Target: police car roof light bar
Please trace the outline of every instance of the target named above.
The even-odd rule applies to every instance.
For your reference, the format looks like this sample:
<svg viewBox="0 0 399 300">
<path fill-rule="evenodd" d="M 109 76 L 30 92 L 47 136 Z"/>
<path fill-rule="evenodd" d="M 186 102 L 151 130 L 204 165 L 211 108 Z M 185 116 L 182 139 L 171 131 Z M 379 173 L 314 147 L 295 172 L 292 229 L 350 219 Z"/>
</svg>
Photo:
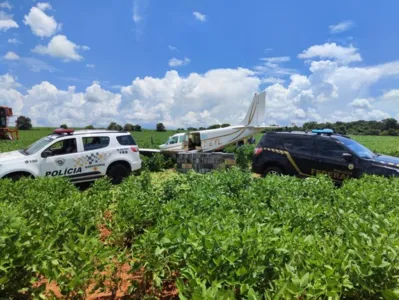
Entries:
<svg viewBox="0 0 399 300">
<path fill-rule="evenodd" d="M 69 135 L 73 133 L 74 131 L 74 129 L 66 129 L 60 128 L 55 130 L 54 129 L 54 134 L 67 134 Z"/>
<path fill-rule="evenodd" d="M 313 132 L 311 133 L 315 133 L 319 135 L 321 134 L 325 134 L 330 135 L 334 133 L 335 132 L 331 129 L 315 129 L 311 131 Z"/>
</svg>

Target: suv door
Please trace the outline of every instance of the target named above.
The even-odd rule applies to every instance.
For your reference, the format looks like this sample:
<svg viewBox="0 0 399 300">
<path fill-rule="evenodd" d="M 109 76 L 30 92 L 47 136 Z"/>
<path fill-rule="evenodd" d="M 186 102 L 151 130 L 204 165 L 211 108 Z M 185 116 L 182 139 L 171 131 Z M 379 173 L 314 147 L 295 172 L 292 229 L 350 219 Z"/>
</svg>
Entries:
<svg viewBox="0 0 399 300">
<path fill-rule="evenodd" d="M 287 157 L 291 166 L 296 174 L 302 176 L 310 176 L 312 163 L 313 162 L 314 142 L 312 138 L 306 136 L 302 137 L 287 136 L 282 139 L 284 149 L 288 152 Z"/>
<path fill-rule="evenodd" d="M 338 142 L 332 139 L 323 138 L 315 139 L 315 153 L 314 160 L 311 171 L 312 175 L 321 174 L 325 174 L 329 176 L 334 180 L 341 181 L 347 178 L 353 177 L 353 173 L 354 165 L 343 158 L 343 153 L 349 153 L 348 149 L 347 149 Z"/>
<path fill-rule="evenodd" d="M 61 140 L 57 140 L 54 142 L 41 153 L 40 174 L 42 176 L 63 176 L 74 177 L 78 176 L 83 173 L 83 168 L 75 166 L 75 159 L 79 155 L 77 145 L 77 141 L 75 137 L 71 138 L 66 138 Z"/>
<path fill-rule="evenodd" d="M 84 168 L 83 172 L 85 172 L 85 178 L 92 177 L 94 178 L 101 177 L 101 175 L 106 175 L 106 170 L 107 170 L 105 161 L 108 157 L 107 148 L 110 144 L 110 136 L 86 136 L 82 138 L 83 151 L 76 162 L 80 166 Z"/>
</svg>

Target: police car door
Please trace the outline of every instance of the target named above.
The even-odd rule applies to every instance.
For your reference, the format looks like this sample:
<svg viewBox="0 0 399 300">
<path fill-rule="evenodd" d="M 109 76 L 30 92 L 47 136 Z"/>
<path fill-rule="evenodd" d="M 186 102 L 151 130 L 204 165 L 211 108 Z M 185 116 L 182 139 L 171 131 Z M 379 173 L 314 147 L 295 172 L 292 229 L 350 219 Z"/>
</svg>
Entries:
<svg viewBox="0 0 399 300">
<path fill-rule="evenodd" d="M 81 176 L 82 172 L 82 168 L 76 167 L 75 164 L 75 158 L 79 155 L 77 141 L 76 137 L 69 137 L 67 138 L 58 139 L 48 147 L 41 153 L 40 172 L 41 176 L 54 177 L 60 176 L 64 176 L 72 178 Z"/>
<path fill-rule="evenodd" d="M 314 143 L 313 139 L 305 136 L 297 137 L 283 137 L 283 143 L 284 149 L 288 152 L 287 157 L 291 173 L 297 175 L 305 177 L 310 175 L 312 162 L 313 159 Z"/>
<path fill-rule="evenodd" d="M 82 138 L 83 151 L 77 160 L 77 164 L 82 167 L 85 174 L 85 178 L 89 178 L 96 179 L 105 175 L 106 173 L 106 166 L 105 162 L 111 153 L 110 151 L 106 149 L 110 143 L 110 137 L 106 136 L 87 136 Z"/>
<path fill-rule="evenodd" d="M 333 180 L 341 181 L 345 179 L 353 176 L 353 165 L 344 158 L 342 154 L 349 152 L 342 145 L 333 139 L 320 137 L 321 138 L 316 138 L 315 145 L 316 146 L 313 166 L 312 167 L 312 175 L 323 174 L 330 176 Z"/>
</svg>

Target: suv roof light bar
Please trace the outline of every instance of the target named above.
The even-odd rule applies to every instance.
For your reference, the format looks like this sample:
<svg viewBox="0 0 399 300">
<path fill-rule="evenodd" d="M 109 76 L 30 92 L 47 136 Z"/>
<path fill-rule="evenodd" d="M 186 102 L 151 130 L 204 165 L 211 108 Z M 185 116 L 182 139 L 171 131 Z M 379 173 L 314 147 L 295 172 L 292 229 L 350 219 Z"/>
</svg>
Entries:
<svg viewBox="0 0 399 300">
<path fill-rule="evenodd" d="M 58 128 L 60 129 L 56 129 L 52 132 L 55 134 L 61 134 L 59 135 L 65 134 L 69 135 L 73 133 L 74 131 L 74 129 L 68 129 Z"/>
<path fill-rule="evenodd" d="M 330 135 L 334 133 L 335 132 L 331 129 L 316 129 L 312 130 L 312 133 L 315 133 L 319 135 L 324 134 Z"/>
</svg>

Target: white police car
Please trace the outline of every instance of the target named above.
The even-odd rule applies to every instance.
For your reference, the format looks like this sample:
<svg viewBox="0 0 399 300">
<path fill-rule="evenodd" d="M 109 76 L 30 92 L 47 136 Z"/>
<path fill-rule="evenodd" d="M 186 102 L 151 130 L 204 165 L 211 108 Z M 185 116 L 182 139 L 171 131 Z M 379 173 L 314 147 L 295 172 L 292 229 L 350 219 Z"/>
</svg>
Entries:
<svg viewBox="0 0 399 300">
<path fill-rule="evenodd" d="M 51 134 L 37 141 L 26 149 L 3 153 L 0 153 L 0 178 L 9 178 L 16 180 L 22 177 L 34 177 L 45 176 L 52 177 L 63 176 L 69 178 L 73 183 L 89 182 L 104 176 L 110 177 L 113 183 L 119 183 L 132 172 L 141 168 L 141 160 L 139 154 L 139 148 L 129 132 L 125 132 L 102 130 L 93 130 L 75 131 L 72 129 L 57 129 Z"/>
</svg>

